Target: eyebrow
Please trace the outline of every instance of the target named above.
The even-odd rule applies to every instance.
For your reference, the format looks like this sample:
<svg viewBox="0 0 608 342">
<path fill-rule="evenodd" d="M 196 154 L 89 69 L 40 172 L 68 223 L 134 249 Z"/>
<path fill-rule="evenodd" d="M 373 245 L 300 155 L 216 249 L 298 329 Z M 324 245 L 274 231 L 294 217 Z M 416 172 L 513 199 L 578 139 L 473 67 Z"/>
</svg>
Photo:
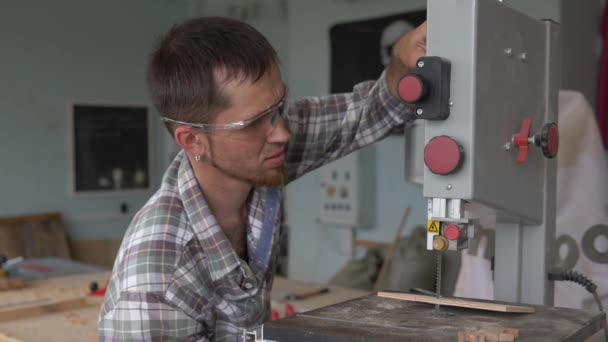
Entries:
<svg viewBox="0 0 608 342">
<path fill-rule="evenodd" d="M 285 101 L 287 97 L 288 93 L 288 89 L 287 85 L 283 83 L 283 92 L 280 98 L 271 105 L 262 110 L 257 112 L 251 116 L 251 118 L 245 120 L 245 121 L 253 119 L 266 112 L 274 107 L 275 107 L 280 103 Z"/>
</svg>

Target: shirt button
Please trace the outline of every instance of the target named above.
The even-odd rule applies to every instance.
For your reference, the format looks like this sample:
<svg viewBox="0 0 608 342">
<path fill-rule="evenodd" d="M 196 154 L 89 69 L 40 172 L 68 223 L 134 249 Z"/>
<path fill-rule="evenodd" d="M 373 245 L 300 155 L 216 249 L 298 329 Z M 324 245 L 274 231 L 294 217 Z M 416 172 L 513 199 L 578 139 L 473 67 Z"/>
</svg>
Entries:
<svg viewBox="0 0 608 342">
<path fill-rule="evenodd" d="M 254 286 L 249 282 L 245 282 L 244 285 L 245 289 L 250 289 Z"/>
</svg>

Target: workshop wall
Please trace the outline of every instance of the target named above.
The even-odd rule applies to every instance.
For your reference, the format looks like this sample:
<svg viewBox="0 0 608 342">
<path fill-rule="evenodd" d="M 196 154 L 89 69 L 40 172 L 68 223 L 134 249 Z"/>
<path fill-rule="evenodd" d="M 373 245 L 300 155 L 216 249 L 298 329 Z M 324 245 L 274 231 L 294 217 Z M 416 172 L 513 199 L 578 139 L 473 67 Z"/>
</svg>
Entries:
<svg viewBox="0 0 608 342">
<path fill-rule="evenodd" d="M 72 0 L 44 1 L 25 0 L 4 3 L 0 12 L 0 40 L 3 46 L 0 61 L 0 109 L 2 120 L 0 127 L 0 146 L 2 165 L 0 169 L 0 216 L 59 211 L 63 215 L 69 236 L 76 239 L 121 239 L 133 214 L 147 199 L 153 191 L 132 195 L 116 195 L 101 197 L 73 197 L 68 192 L 68 179 L 71 154 L 68 149 L 68 102 L 73 101 L 87 101 L 106 104 L 137 104 L 150 105 L 151 119 L 157 116 L 147 95 L 144 74 L 147 57 L 155 37 L 187 14 L 186 2 L 176 1 L 119 0 L 87 1 Z M 159 154 L 165 146 L 154 142 L 161 135 L 160 123 L 154 122 L 152 188 L 157 186 L 161 171 Z M 128 213 L 122 214 L 119 206 L 124 203 L 128 206 Z"/>
<path fill-rule="evenodd" d="M 69 194 L 68 101 L 86 101 L 117 104 L 148 104 L 153 118 L 156 114 L 148 96 L 144 81 L 146 59 L 156 37 L 174 23 L 194 15 L 226 15 L 248 21 L 265 35 L 277 49 L 292 98 L 326 94 L 329 90 L 330 71 L 328 29 L 335 23 L 388 15 L 425 6 L 426 0 L 275 0 L 253 1 L 231 0 L 196 0 L 130 1 L 108 0 L 84 3 L 77 0 L 60 0 L 52 2 L 22 0 L 5 5 L 0 12 L 0 40 L 4 45 L 0 66 L 0 112 L 4 120 L 0 126 L 0 137 L 2 165 L 0 172 L 0 216 L 59 211 L 64 215 L 67 231 L 73 239 L 121 239 L 133 214 L 146 201 L 153 191 L 132 195 L 97 197 L 74 197 Z M 288 186 L 286 215 L 290 231 L 290 277 L 322 282 L 328 280 L 348 258 L 339 251 L 346 236 L 342 230 L 319 225 L 320 171 L 314 171 Z M 373 226 L 358 231 L 358 238 L 388 242 L 392 240 L 404 208 L 411 206 L 413 210 L 406 232 L 425 221 L 426 205 L 420 188 L 404 181 L 404 150 L 402 137 L 392 136 L 372 147 L 377 162 L 375 179 L 368 180 L 376 187 L 375 220 Z M 156 122 L 152 139 L 154 162 L 152 189 L 156 187 L 176 147 L 162 126 Z M 543 1 L 505 0 L 510 4 L 537 17 L 548 17 L 558 20 L 567 14 L 560 0 Z M 592 63 L 585 62 L 581 78 L 574 81 L 595 87 Z M 587 9 L 579 9 L 581 13 L 593 13 L 596 0 L 589 0 Z M 584 48 L 571 53 L 586 54 L 592 34 L 588 34 Z M 130 210 L 125 214 L 119 211 L 123 202 Z M 588 25 L 583 31 L 594 32 Z"/>
</svg>

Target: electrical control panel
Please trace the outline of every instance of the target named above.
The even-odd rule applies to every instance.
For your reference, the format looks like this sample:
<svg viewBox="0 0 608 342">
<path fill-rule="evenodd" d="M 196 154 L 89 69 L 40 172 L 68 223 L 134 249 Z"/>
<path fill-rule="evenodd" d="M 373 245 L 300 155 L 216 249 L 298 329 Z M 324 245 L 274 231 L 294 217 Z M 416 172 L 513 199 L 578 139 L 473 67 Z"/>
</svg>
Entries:
<svg viewBox="0 0 608 342">
<path fill-rule="evenodd" d="M 320 183 L 321 196 L 320 205 L 320 224 L 354 227 L 367 227 L 371 225 L 373 220 L 373 209 L 375 205 L 375 171 L 376 165 L 373 145 L 341 158 L 321 168 Z"/>
</svg>

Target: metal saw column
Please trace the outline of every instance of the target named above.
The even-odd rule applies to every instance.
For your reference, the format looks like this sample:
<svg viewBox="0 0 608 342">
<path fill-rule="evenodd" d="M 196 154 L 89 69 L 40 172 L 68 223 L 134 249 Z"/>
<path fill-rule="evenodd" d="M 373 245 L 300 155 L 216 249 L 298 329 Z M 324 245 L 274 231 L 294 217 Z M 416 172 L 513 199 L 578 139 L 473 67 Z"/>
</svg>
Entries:
<svg viewBox="0 0 608 342">
<path fill-rule="evenodd" d="M 441 115 L 428 117 L 430 105 L 423 101 L 415 111 L 425 121 L 425 163 L 423 193 L 429 199 L 461 199 L 464 204 L 474 202 L 495 213 L 497 220 L 496 244 L 495 297 L 500 300 L 550 305 L 553 300 L 553 284 L 546 279 L 553 257 L 552 247 L 555 236 L 555 175 L 558 140 L 557 123 L 557 94 L 559 83 L 559 30 L 555 23 L 539 21 L 517 11 L 496 0 L 428 0 L 428 21 L 427 54 L 450 64 L 449 113 L 445 113 L 442 101 L 436 107 Z M 409 78 L 402 97 L 415 103 L 426 94 L 445 94 L 440 87 L 427 88 L 418 85 L 415 78 Z M 424 81 L 427 74 L 419 70 L 420 79 Z"/>
</svg>

